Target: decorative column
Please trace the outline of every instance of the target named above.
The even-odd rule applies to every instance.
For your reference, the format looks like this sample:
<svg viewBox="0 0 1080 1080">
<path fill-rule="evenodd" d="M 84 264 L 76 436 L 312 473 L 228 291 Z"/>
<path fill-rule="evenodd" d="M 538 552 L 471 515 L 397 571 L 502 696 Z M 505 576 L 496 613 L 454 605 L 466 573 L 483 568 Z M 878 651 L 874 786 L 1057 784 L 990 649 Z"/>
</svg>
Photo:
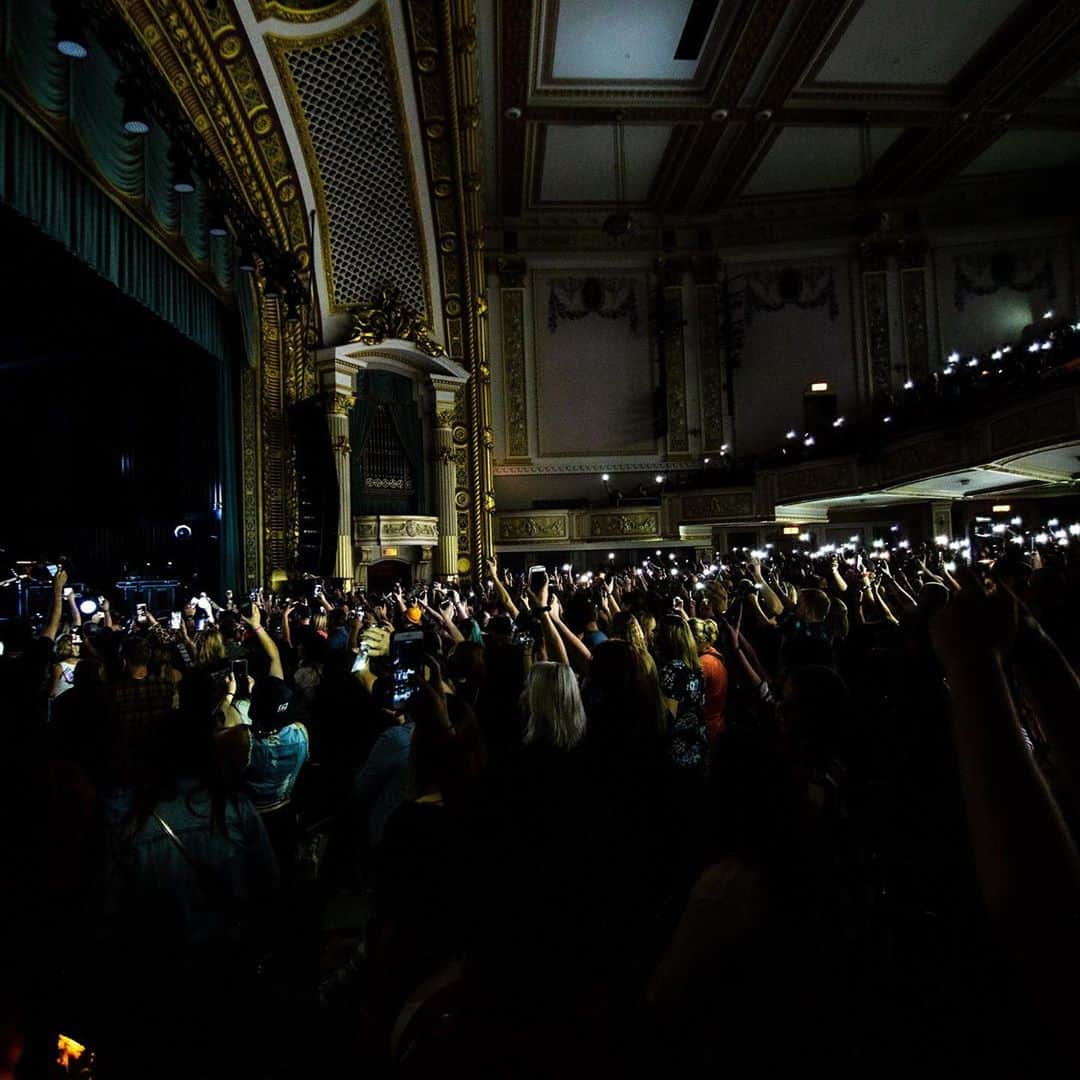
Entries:
<svg viewBox="0 0 1080 1080">
<path fill-rule="evenodd" d="M 457 468 L 453 428 L 457 393 L 465 380 L 433 376 L 431 380 L 434 391 L 434 411 L 432 453 L 433 460 L 435 509 L 438 520 L 439 537 L 435 560 L 435 573 L 443 577 L 459 573 L 458 559 L 459 555 L 456 492 L 457 486 Z"/>
<path fill-rule="evenodd" d="M 328 364 L 319 371 L 320 388 L 325 404 L 332 451 L 334 457 L 338 486 L 339 513 L 333 577 L 340 580 L 346 589 L 351 588 L 354 576 L 351 495 L 351 450 L 349 438 L 349 411 L 355 402 L 352 372 Z"/>
</svg>

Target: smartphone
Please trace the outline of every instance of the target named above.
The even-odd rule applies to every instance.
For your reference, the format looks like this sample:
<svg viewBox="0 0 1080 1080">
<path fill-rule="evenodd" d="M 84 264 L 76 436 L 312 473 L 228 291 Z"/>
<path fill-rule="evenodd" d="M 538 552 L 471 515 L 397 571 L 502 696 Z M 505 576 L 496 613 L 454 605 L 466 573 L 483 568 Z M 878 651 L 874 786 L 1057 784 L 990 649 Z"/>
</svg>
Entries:
<svg viewBox="0 0 1080 1080">
<path fill-rule="evenodd" d="M 197 632 L 199 632 L 205 629 L 207 621 L 205 616 L 201 616 L 196 619 L 195 624 L 195 628 Z"/>
<path fill-rule="evenodd" d="M 181 612 L 177 611 L 172 611 L 170 617 L 170 627 L 172 630 L 176 630 L 180 629 L 181 623 Z"/>
<path fill-rule="evenodd" d="M 46 568 L 50 575 L 50 577 L 55 577 L 59 569 L 59 564 L 46 564 Z"/>
<path fill-rule="evenodd" d="M 63 590 L 63 598 L 66 599 L 73 597 L 73 587 L 65 587 Z"/>
<path fill-rule="evenodd" d="M 313 596 L 317 598 L 322 595 L 323 589 L 322 583 L 316 582 L 313 588 Z"/>
<path fill-rule="evenodd" d="M 351 670 L 353 674 L 366 670 L 368 666 L 368 645 L 362 641 L 359 645 L 359 651 L 353 662 Z"/>
<path fill-rule="evenodd" d="M 245 659 L 235 659 L 231 661 L 231 670 L 236 683 L 236 691 L 235 698 L 240 699 L 248 697 L 248 661 Z"/>
<path fill-rule="evenodd" d="M 392 638 L 390 649 L 393 689 L 393 703 L 395 708 L 401 708 L 412 698 L 422 685 L 422 675 L 424 660 L 424 635 L 422 631 L 404 631 L 395 633 Z"/>
<path fill-rule="evenodd" d="M 147 610 L 147 604 L 139 602 L 136 606 L 136 612 L 137 616 L 140 620 L 146 618 Z"/>
</svg>

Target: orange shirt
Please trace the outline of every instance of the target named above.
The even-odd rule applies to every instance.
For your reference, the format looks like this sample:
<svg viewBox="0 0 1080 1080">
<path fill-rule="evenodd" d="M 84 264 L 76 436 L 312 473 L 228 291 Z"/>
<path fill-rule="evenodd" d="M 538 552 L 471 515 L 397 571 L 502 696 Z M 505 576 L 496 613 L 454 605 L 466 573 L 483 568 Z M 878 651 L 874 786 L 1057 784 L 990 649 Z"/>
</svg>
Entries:
<svg viewBox="0 0 1080 1080">
<path fill-rule="evenodd" d="M 725 715 L 728 684 L 728 674 L 721 655 L 710 646 L 699 656 L 705 683 L 705 698 L 704 713 L 708 737 L 711 744 L 725 729 Z"/>
</svg>

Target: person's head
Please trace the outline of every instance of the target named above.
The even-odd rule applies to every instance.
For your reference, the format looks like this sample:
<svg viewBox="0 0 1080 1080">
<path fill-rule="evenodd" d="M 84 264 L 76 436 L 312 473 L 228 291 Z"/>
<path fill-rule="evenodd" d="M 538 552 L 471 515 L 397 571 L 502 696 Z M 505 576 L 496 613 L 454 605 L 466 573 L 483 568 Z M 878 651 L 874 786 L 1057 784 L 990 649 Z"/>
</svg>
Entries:
<svg viewBox="0 0 1080 1080">
<path fill-rule="evenodd" d="M 576 632 L 580 632 L 586 628 L 596 623 L 597 617 L 596 607 L 585 593 L 578 593 L 573 596 L 566 607 L 567 622 L 570 628 Z"/>
<path fill-rule="evenodd" d="M 298 624 L 303 625 L 308 624 L 312 617 L 311 608 L 306 604 L 299 604 L 291 616 Z"/>
<path fill-rule="evenodd" d="M 448 700 L 442 692 L 431 685 L 425 683 L 410 700 L 406 709 L 407 718 L 414 725 L 409 754 L 409 791 L 416 798 L 440 792 L 446 802 L 453 802 L 462 795 L 484 766 L 486 758 L 482 737 L 471 708 L 465 702 L 455 702 L 452 721 Z"/>
<path fill-rule="evenodd" d="M 220 630 L 215 627 L 207 627 L 196 634 L 194 645 L 196 665 L 200 667 L 212 667 L 221 663 L 225 657 L 225 644 Z"/>
<path fill-rule="evenodd" d="M 64 633 L 57 638 L 55 648 L 55 654 L 58 661 L 63 662 L 74 662 L 79 657 L 79 646 L 73 635 L 69 633 Z"/>
<path fill-rule="evenodd" d="M 714 621 L 695 618 L 690 620 L 690 625 L 696 647 L 699 655 L 703 654 L 710 648 L 715 646 L 717 634 L 717 627 Z"/>
<path fill-rule="evenodd" d="M 943 584 L 936 581 L 928 581 L 920 589 L 917 600 L 917 608 L 923 616 L 928 619 L 946 606 L 949 601 L 949 589 Z"/>
<path fill-rule="evenodd" d="M 828 616 L 830 608 L 830 599 L 827 594 L 818 589 L 811 588 L 799 589 L 796 612 L 800 619 L 807 623 L 818 624 L 825 622 Z"/>
<path fill-rule="evenodd" d="M 232 611 L 223 611 L 219 613 L 218 625 L 222 639 L 227 644 L 240 640 L 243 632 L 243 624 L 240 618 Z"/>
<path fill-rule="evenodd" d="M 680 615 L 664 615 L 659 625 L 657 635 L 657 651 L 661 662 L 681 662 L 692 669 L 700 670 L 697 647 L 690 626 Z"/>
<path fill-rule="evenodd" d="M 630 612 L 618 611 L 612 619 L 608 634 L 610 638 L 625 641 L 631 648 L 643 652 L 647 651 L 647 645 L 644 633 L 638 619 Z"/>
<path fill-rule="evenodd" d="M 849 633 L 849 620 L 847 604 L 841 599 L 837 597 L 831 599 L 829 612 L 826 622 L 826 629 L 831 640 L 835 642 L 845 640 Z"/>
<path fill-rule="evenodd" d="M 723 614 L 729 606 L 729 594 L 724 585 L 718 579 L 714 579 L 707 584 L 705 591 L 705 597 L 709 601 L 712 611 L 717 615 Z"/>
<path fill-rule="evenodd" d="M 584 737 L 586 725 L 585 715 L 576 678 L 568 665 L 551 662 L 534 664 L 528 675 L 524 697 L 528 715 L 524 740 L 526 744 L 545 744 L 567 750 L 576 747 Z"/>
<path fill-rule="evenodd" d="M 326 658 L 328 647 L 327 640 L 309 628 L 302 631 L 299 637 L 298 648 L 302 661 L 305 665 L 314 666 L 324 663 Z"/>
<path fill-rule="evenodd" d="M 636 650 L 628 641 L 612 638 L 596 647 L 583 690 L 583 697 L 588 717 L 589 741 L 607 746 L 625 745 L 662 732 L 666 729 L 667 721 L 655 665 L 647 650 Z"/>
<path fill-rule="evenodd" d="M 644 612 L 640 616 L 638 621 L 643 633 L 647 647 L 651 649 L 654 647 L 656 637 L 657 623 L 656 617 L 651 612 Z"/>
<path fill-rule="evenodd" d="M 495 641 L 502 643 L 511 641 L 514 628 L 513 622 L 509 616 L 500 614 L 492 617 L 487 624 L 487 635 Z"/>
<path fill-rule="evenodd" d="M 482 645 L 472 641 L 466 640 L 455 645 L 448 658 L 447 665 L 447 677 L 457 691 L 469 699 L 474 701 L 486 683 L 487 676 L 485 658 L 485 651 Z"/>
<path fill-rule="evenodd" d="M 344 608 L 337 607 L 333 609 L 328 613 L 327 620 L 327 630 L 334 631 L 343 628 L 346 624 L 346 612 Z"/>
<path fill-rule="evenodd" d="M 252 693 L 249 714 L 256 734 L 270 734 L 280 730 L 297 719 L 296 706 L 293 691 L 283 680 L 269 675 L 256 679 Z"/>
<path fill-rule="evenodd" d="M 147 671 L 152 655 L 150 646 L 147 640 L 141 636 L 131 636 L 124 641 L 121 647 L 121 659 L 125 673 L 135 675 L 145 675 Z"/>
</svg>

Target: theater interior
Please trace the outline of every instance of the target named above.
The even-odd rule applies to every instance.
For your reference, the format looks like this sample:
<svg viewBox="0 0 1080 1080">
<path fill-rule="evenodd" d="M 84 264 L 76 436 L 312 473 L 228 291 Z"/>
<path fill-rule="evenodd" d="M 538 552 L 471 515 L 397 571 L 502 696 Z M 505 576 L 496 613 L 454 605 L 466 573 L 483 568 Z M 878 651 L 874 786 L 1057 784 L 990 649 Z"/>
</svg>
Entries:
<svg viewBox="0 0 1080 1080">
<path fill-rule="evenodd" d="M 0 0 L 0 576 L 0 850 L 0 955 L 0 1077 L 419 1075 L 435 1067 L 531 1078 L 653 1067 L 678 1076 L 703 1067 L 970 1068 L 1050 1063 L 1069 1035 L 1065 981 L 1080 960 L 1080 739 L 1080 217 L 1080 5 L 1042 0 Z"/>
</svg>

